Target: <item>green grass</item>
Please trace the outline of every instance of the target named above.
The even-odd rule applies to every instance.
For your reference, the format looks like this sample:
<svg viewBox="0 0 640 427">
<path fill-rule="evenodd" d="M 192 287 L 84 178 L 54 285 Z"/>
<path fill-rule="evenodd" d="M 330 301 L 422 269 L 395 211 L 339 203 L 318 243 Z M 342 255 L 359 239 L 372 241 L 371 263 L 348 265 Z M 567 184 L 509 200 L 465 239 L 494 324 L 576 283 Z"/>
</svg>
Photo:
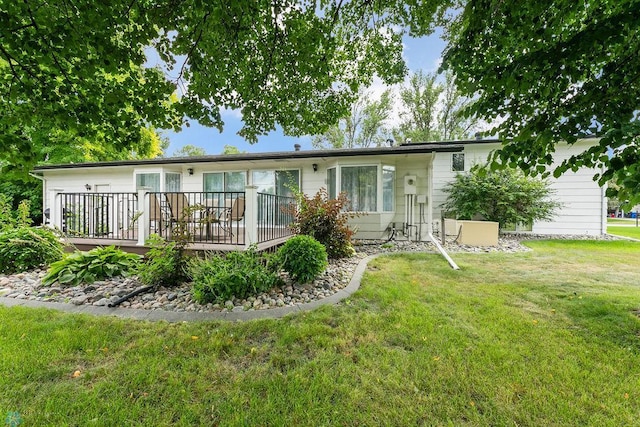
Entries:
<svg viewBox="0 0 640 427">
<path fill-rule="evenodd" d="M 607 218 L 607 224 L 611 224 L 615 225 L 620 224 L 625 224 L 629 225 L 634 224 L 635 226 L 635 219 L 631 219 L 613 218 Z"/>
<path fill-rule="evenodd" d="M 637 425 L 640 405 L 640 321 L 634 312 L 640 308 L 640 244 L 624 241 L 548 241 L 527 243 L 535 250 L 517 254 L 454 254 L 461 271 L 452 271 L 440 256 L 419 254 L 386 256 L 372 262 L 359 291 L 343 304 L 280 319 L 237 323 L 214 322 L 185 324 L 153 323 L 100 318 L 21 308 L 0 308 L 0 416 L 18 411 L 25 425 L 156 425 L 399 425 L 510 425 L 529 426 L 598 425 Z"/>
<path fill-rule="evenodd" d="M 640 227 L 620 226 L 607 226 L 607 233 L 614 235 L 628 237 L 638 239 L 640 239 Z"/>
</svg>

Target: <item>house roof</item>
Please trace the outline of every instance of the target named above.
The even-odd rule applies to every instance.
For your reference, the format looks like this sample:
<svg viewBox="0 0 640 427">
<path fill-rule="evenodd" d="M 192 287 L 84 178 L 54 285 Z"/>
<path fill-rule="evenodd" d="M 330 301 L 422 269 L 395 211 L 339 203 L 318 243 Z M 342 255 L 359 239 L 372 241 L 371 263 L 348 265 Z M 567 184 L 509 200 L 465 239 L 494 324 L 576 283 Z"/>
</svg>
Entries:
<svg viewBox="0 0 640 427">
<path fill-rule="evenodd" d="M 251 153 L 220 155 L 212 155 L 185 157 L 162 158 L 97 162 L 72 164 L 44 165 L 35 167 L 34 172 L 50 170 L 85 168 L 93 168 L 111 166 L 125 166 L 130 165 L 134 166 L 151 165 L 186 164 L 248 161 L 263 160 L 280 160 L 326 158 L 349 157 L 372 155 L 389 155 L 442 152 L 458 152 L 464 150 L 464 145 L 472 143 L 495 143 L 499 140 L 466 140 L 460 141 L 435 142 L 404 144 L 395 146 L 343 149 L 335 149 L 315 150 Z"/>
</svg>

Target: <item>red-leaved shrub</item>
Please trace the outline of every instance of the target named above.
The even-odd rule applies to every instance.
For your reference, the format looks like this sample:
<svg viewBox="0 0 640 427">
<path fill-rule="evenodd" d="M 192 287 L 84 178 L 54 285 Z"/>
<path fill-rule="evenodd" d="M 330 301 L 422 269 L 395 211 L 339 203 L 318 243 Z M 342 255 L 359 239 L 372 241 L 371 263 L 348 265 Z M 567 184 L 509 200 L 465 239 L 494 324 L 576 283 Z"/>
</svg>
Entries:
<svg viewBox="0 0 640 427">
<path fill-rule="evenodd" d="M 344 211 L 350 204 L 345 193 L 340 193 L 336 199 L 330 199 L 326 190 L 322 187 L 312 198 L 302 193 L 299 197 L 299 205 L 295 215 L 295 220 L 292 226 L 294 233 L 308 235 L 314 238 L 325 246 L 329 258 L 340 258 L 352 255 L 353 251 L 351 239 L 355 232 L 348 227 L 348 220 L 361 215 L 357 213 Z"/>
</svg>

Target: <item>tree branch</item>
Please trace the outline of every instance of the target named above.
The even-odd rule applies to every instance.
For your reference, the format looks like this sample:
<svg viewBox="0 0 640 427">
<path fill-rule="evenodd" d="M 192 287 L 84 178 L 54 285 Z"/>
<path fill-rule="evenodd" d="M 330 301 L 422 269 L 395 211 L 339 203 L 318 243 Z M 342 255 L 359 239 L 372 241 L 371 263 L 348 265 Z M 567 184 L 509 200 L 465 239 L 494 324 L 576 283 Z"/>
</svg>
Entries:
<svg viewBox="0 0 640 427">
<path fill-rule="evenodd" d="M 185 60 L 182 65 L 179 73 L 176 79 L 176 83 L 182 80 L 185 70 L 190 58 L 195 50 L 201 39 L 204 31 L 204 27 L 206 24 L 206 22 L 211 13 L 210 11 L 207 11 L 203 17 L 202 21 L 199 27 L 199 31 L 198 35 L 196 39 L 191 46 L 189 51 L 186 56 Z"/>
</svg>

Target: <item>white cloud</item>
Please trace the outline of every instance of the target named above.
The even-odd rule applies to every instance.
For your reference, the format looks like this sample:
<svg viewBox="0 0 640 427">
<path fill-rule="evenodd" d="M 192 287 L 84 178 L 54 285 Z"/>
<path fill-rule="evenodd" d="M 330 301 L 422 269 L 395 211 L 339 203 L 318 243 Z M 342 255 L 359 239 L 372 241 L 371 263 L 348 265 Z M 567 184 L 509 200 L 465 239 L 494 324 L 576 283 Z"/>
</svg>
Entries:
<svg viewBox="0 0 640 427">
<path fill-rule="evenodd" d="M 225 121 L 225 118 L 230 119 L 242 119 L 242 114 L 240 109 L 231 109 L 224 107 L 223 107 L 219 109 L 221 116 Z"/>
</svg>

